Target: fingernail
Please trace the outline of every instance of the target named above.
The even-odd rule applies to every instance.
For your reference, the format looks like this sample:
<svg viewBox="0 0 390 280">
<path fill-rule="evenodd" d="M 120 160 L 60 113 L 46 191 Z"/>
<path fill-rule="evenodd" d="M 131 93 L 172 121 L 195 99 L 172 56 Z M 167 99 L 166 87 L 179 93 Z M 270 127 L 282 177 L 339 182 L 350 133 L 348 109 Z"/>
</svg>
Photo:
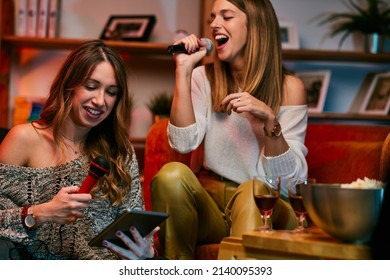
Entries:
<svg viewBox="0 0 390 280">
<path fill-rule="evenodd" d="M 118 237 L 122 236 L 122 232 L 121 231 L 117 231 L 116 234 Z"/>
<path fill-rule="evenodd" d="M 108 247 L 108 242 L 105 240 L 103 240 L 102 243 L 102 245 L 106 247 L 107 245 Z"/>
<path fill-rule="evenodd" d="M 136 230 L 135 229 L 135 227 L 131 226 L 130 229 L 132 231 Z"/>
</svg>

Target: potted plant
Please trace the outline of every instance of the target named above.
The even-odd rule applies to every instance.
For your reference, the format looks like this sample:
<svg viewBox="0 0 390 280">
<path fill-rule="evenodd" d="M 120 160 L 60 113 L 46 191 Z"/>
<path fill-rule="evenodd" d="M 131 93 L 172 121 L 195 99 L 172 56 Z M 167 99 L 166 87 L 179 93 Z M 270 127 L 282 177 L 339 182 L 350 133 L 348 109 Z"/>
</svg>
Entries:
<svg viewBox="0 0 390 280">
<path fill-rule="evenodd" d="M 357 32 L 361 33 L 365 39 L 365 51 L 369 50 L 368 42 L 371 40 L 375 40 L 373 44 L 377 46 L 377 50 L 370 50 L 373 52 L 381 51 L 383 47 L 384 38 L 390 37 L 390 5 L 388 0 L 364 0 L 366 5 L 359 6 L 356 2 L 356 0 L 347 0 L 347 2 L 343 1 L 343 3 L 352 11 L 349 13 L 327 13 L 319 16 L 320 25 L 331 23 L 331 31 L 329 35 L 332 37 L 340 33 L 344 33 L 339 42 L 339 49 L 348 35 L 352 33 Z"/>
<path fill-rule="evenodd" d="M 169 117 L 171 109 L 172 99 L 172 95 L 171 95 L 166 92 L 160 92 L 153 96 L 152 96 L 147 105 L 147 106 L 153 115 L 154 117 L 154 121 L 156 121 L 161 118 L 168 117 Z"/>
</svg>

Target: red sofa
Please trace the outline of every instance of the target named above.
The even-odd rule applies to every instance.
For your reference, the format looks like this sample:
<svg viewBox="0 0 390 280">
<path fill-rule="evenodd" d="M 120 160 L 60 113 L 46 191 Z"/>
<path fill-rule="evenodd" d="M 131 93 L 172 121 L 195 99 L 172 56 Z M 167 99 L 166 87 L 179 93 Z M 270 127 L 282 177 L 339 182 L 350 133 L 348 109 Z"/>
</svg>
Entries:
<svg viewBox="0 0 390 280">
<path fill-rule="evenodd" d="M 384 180 L 385 176 L 385 171 L 390 170 L 390 126 L 373 126 L 363 125 L 341 124 L 309 123 L 305 143 L 309 151 L 307 157 L 309 177 L 316 178 L 317 182 L 322 183 L 349 183 L 359 178 L 367 177 L 374 179 Z M 180 161 L 189 165 L 191 154 L 180 154 L 174 151 L 169 147 L 166 132 L 168 119 L 161 119 L 152 126 L 149 131 L 146 140 L 145 148 L 144 183 L 144 193 L 146 208 L 151 210 L 150 191 L 150 183 L 153 177 L 164 164 L 171 161 Z M 196 259 L 217 259 L 219 244 L 199 245 L 196 252 Z"/>
</svg>

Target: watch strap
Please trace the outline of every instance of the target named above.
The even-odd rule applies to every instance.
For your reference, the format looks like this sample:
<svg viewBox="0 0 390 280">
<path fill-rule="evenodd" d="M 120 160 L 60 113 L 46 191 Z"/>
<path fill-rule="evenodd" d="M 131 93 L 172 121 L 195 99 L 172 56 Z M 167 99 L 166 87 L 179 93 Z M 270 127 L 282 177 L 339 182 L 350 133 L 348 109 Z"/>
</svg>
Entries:
<svg viewBox="0 0 390 280">
<path fill-rule="evenodd" d="M 271 137 L 279 137 L 281 134 L 281 127 L 279 122 L 276 122 L 273 128 L 270 132 L 266 130 L 265 125 L 264 128 L 264 132 L 266 136 Z"/>
<path fill-rule="evenodd" d="M 32 215 L 34 214 L 29 214 L 29 209 L 32 207 L 29 205 L 22 207 L 21 216 L 21 221 L 24 228 L 31 231 L 32 229 L 33 231 L 36 227 L 36 225 L 30 226 L 29 227 L 26 223 L 26 219 L 29 217 L 27 216 L 33 216 L 30 218 L 34 219 L 36 218 Z"/>
</svg>

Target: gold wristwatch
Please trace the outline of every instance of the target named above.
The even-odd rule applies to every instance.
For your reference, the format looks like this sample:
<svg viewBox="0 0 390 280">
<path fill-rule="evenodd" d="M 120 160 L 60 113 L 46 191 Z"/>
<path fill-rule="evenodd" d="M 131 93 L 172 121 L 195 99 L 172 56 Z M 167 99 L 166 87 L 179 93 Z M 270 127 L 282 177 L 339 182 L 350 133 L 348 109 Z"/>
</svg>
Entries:
<svg viewBox="0 0 390 280">
<path fill-rule="evenodd" d="M 277 121 L 271 132 L 267 131 L 264 125 L 264 132 L 266 136 L 271 137 L 279 137 L 281 134 L 282 133 L 280 123 L 278 122 Z"/>
</svg>

